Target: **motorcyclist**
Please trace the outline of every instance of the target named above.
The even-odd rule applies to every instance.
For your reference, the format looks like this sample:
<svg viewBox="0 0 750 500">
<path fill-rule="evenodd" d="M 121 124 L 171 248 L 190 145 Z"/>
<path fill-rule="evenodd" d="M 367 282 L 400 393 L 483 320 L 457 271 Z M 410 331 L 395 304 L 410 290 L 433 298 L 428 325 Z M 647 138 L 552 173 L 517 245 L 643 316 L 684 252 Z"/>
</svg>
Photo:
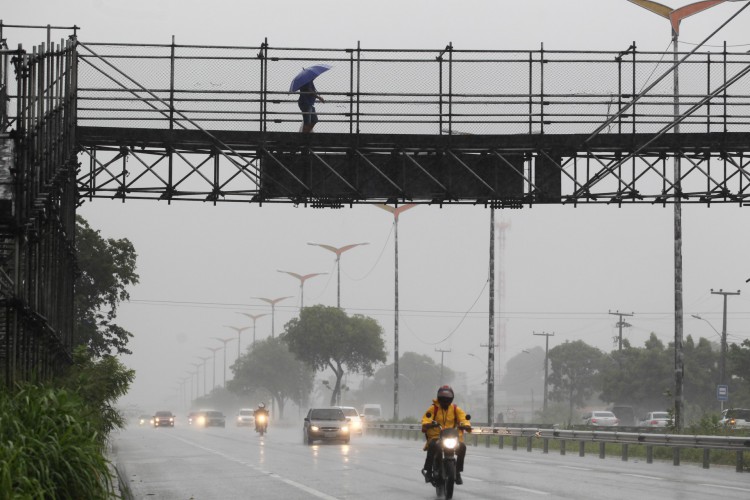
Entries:
<svg viewBox="0 0 750 500">
<path fill-rule="evenodd" d="M 457 456 L 456 469 L 456 484 L 462 484 L 461 471 L 462 473 L 466 451 L 466 446 L 464 442 L 464 431 L 471 432 L 470 422 L 464 410 L 452 403 L 454 398 L 453 388 L 445 384 L 438 389 L 436 398 L 422 417 L 422 430 L 425 434 L 427 440 L 425 447 L 427 453 L 422 473 L 426 482 L 430 482 L 432 475 L 432 468 L 435 455 L 439 450 L 439 442 L 440 428 L 459 428 L 459 444 L 456 451 Z"/>
<path fill-rule="evenodd" d="M 256 432 L 260 430 L 259 421 L 264 419 L 259 417 L 265 417 L 264 425 L 267 427 L 269 412 L 264 402 L 260 402 L 258 406 L 254 412 L 255 422 L 255 428 Z"/>
</svg>

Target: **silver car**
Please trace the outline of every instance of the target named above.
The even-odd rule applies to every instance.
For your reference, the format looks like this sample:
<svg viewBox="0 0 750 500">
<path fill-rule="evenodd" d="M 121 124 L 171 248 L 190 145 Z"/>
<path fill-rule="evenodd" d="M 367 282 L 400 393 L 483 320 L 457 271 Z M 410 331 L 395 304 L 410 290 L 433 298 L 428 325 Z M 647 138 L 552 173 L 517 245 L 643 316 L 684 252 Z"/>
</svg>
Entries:
<svg viewBox="0 0 750 500">
<path fill-rule="evenodd" d="M 304 420 L 303 431 L 303 442 L 311 446 L 316 440 L 335 441 L 341 441 L 348 444 L 350 440 L 350 433 L 349 422 L 341 408 L 312 408 L 308 413 Z"/>
<path fill-rule="evenodd" d="M 648 413 L 641 419 L 638 425 L 640 427 L 665 427 L 669 424 L 670 420 L 670 416 L 668 412 L 662 411 L 657 411 Z"/>
<path fill-rule="evenodd" d="M 619 425 L 619 420 L 612 411 L 595 410 L 583 416 L 584 424 L 585 425 L 593 427 L 613 427 Z"/>
</svg>

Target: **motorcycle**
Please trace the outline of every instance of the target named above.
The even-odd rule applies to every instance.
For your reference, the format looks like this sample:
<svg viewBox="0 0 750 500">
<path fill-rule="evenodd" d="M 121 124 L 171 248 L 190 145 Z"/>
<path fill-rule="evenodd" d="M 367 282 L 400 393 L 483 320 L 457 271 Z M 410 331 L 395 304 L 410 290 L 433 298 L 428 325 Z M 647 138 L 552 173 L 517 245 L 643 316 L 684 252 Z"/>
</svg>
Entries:
<svg viewBox="0 0 750 500">
<path fill-rule="evenodd" d="M 456 453 L 460 444 L 459 433 L 460 429 L 471 433 L 471 427 L 460 426 L 457 428 L 444 428 L 437 422 L 433 420 L 433 425 L 440 428 L 440 433 L 438 441 L 439 448 L 435 454 L 433 461 L 431 483 L 436 489 L 436 493 L 438 498 L 452 499 L 456 477 Z M 467 415 L 467 420 L 470 420 L 471 416 Z"/>
<path fill-rule="evenodd" d="M 267 431 L 268 418 L 267 414 L 258 414 L 255 419 L 255 429 L 262 437 Z"/>
</svg>

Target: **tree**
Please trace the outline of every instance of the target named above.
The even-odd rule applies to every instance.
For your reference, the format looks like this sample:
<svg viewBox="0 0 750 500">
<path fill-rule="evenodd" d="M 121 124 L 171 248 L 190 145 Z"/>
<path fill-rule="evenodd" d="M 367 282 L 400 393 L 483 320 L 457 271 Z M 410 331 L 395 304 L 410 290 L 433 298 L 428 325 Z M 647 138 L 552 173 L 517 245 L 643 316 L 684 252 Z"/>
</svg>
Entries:
<svg viewBox="0 0 750 500">
<path fill-rule="evenodd" d="M 589 345 L 582 341 L 578 340 L 571 342 L 567 341 L 563 344 L 557 346 L 549 351 L 549 356 L 551 372 L 549 376 L 549 381 L 553 388 L 550 394 L 550 398 L 555 401 L 566 401 L 568 405 L 568 417 L 571 422 L 574 407 L 580 408 L 601 386 L 600 370 L 603 354 L 600 350 Z"/>
<path fill-rule="evenodd" d="M 429 356 L 407 351 L 403 353 L 399 360 L 400 386 L 400 393 L 402 397 L 400 404 L 400 412 L 403 417 L 420 417 L 434 397 L 440 385 L 440 364 Z M 362 395 L 363 403 L 382 403 L 385 415 L 392 412 L 394 367 L 392 362 L 379 368 L 367 385 L 366 389 Z M 448 385 L 455 379 L 454 371 L 446 366 L 443 370 L 443 382 Z M 464 395 L 456 394 L 458 401 Z"/>
<path fill-rule="evenodd" d="M 732 343 L 729 347 L 727 360 L 727 364 L 730 382 L 729 393 L 730 400 L 733 407 L 742 407 L 746 408 L 750 406 L 750 339 L 744 339 L 741 344 Z"/>
<path fill-rule="evenodd" d="M 298 318 L 294 318 L 285 325 L 285 331 L 281 337 L 297 357 L 316 370 L 332 369 L 336 378 L 335 385 L 332 391 L 330 404 L 333 405 L 340 400 L 342 378 L 346 369 L 351 372 L 364 373 L 371 377 L 375 363 L 383 363 L 386 359 L 382 328 L 374 319 L 360 315 L 349 316 L 342 310 L 336 307 L 314 306 L 303 308 Z"/>
<path fill-rule="evenodd" d="M 544 374 L 545 352 L 544 348 L 537 346 L 530 350 L 520 353 L 509 359 L 506 365 L 506 372 L 499 384 L 499 389 L 504 390 L 509 394 L 520 395 L 527 395 L 530 391 L 534 391 L 538 394 L 543 393 L 544 379 Z"/>
<path fill-rule="evenodd" d="M 127 239 L 103 239 L 99 231 L 91 228 L 85 219 L 77 215 L 76 223 L 76 249 L 79 272 L 75 285 L 75 338 L 77 344 L 85 344 L 96 357 L 114 352 L 118 354 L 131 354 L 126 346 L 132 334 L 114 322 L 119 303 L 130 298 L 126 287 L 139 283 L 139 277 L 136 273 L 136 261 L 137 255 L 131 242 Z"/>
<path fill-rule="evenodd" d="M 259 342 L 250 350 L 239 358 L 231 367 L 234 377 L 227 384 L 228 390 L 241 395 L 249 395 L 259 390 L 263 390 L 269 393 L 279 407 L 279 417 L 283 418 L 286 400 L 290 400 L 301 406 L 312 389 L 313 374 L 305 363 L 297 359 L 290 351 L 287 345 L 278 338 L 270 338 Z"/>
<path fill-rule="evenodd" d="M 642 348 L 631 347 L 626 340 L 622 351 L 613 351 L 603 363 L 602 368 L 602 392 L 600 398 L 604 401 L 631 405 L 641 412 L 663 409 L 670 405 L 665 398 L 673 386 L 673 351 L 667 349 L 653 332 Z"/>
</svg>

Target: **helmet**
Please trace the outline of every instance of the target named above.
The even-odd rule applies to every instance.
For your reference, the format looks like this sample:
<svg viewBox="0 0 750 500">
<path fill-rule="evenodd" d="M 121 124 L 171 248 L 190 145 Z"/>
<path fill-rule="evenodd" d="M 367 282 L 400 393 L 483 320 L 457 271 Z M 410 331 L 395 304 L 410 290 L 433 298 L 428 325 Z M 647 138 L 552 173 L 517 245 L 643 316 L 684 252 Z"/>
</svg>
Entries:
<svg viewBox="0 0 750 500">
<path fill-rule="evenodd" d="M 258 407 L 262 409 L 265 408 L 265 404 L 266 403 L 262 402 L 260 403 L 259 403 Z"/>
<path fill-rule="evenodd" d="M 439 388 L 437 392 L 437 399 L 439 403 L 444 406 L 447 406 L 451 404 L 454 398 L 454 393 L 452 388 L 448 385 L 444 385 Z"/>
</svg>

